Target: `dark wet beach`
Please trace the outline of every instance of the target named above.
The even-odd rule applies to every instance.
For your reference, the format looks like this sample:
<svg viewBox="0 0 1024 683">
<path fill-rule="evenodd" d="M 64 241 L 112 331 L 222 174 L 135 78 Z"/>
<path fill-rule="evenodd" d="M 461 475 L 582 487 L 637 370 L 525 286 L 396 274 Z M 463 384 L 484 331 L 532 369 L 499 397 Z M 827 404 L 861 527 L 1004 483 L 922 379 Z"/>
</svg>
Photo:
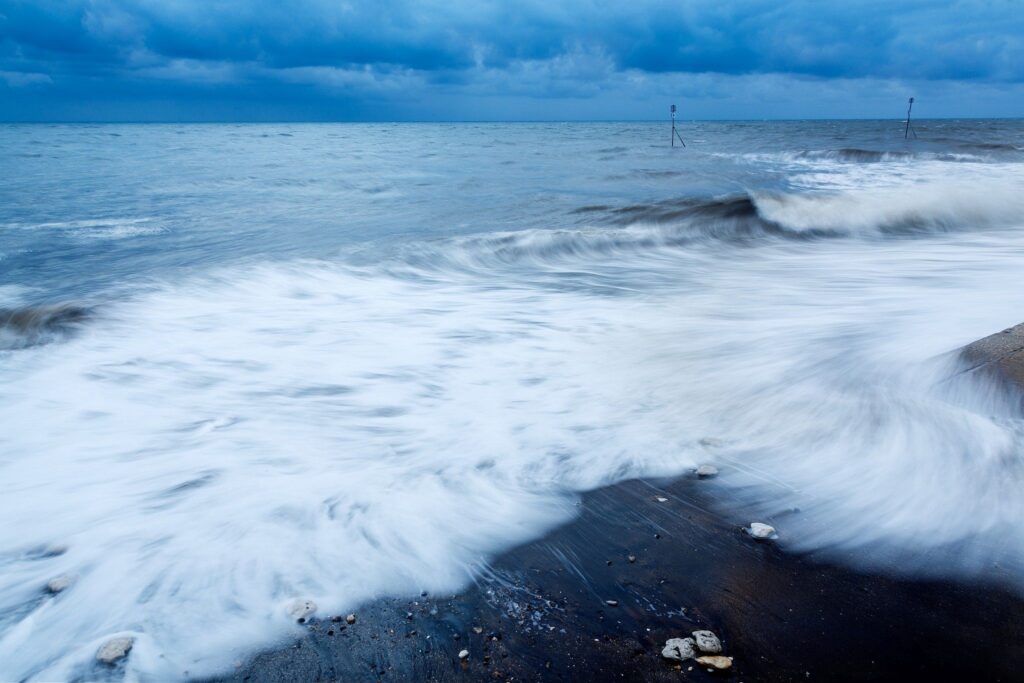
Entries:
<svg viewBox="0 0 1024 683">
<path fill-rule="evenodd" d="M 672 482 L 631 481 L 584 495 L 580 518 L 543 538 L 502 555 L 468 590 L 453 596 L 428 596 L 410 600 L 380 600 L 359 608 L 354 626 L 318 618 L 283 648 L 256 657 L 222 680 L 267 683 L 291 681 L 617 680 L 636 681 L 708 680 L 725 677 L 741 681 L 857 681 L 900 680 L 1015 681 L 1024 669 L 1024 603 L 1017 594 L 990 585 L 889 578 L 782 552 L 774 542 L 755 541 L 740 528 L 744 521 L 716 513 L 701 490 L 708 482 L 689 477 Z M 692 660 L 678 664 L 660 656 L 666 638 L 687 636 L 696 629 L 711 629 L 722 639 L 725 653 L 735 659 L 732 672 L 707 673 Z M 457 658 L 463 647 L 471 653 L 465 664 Z"/>
</svg>

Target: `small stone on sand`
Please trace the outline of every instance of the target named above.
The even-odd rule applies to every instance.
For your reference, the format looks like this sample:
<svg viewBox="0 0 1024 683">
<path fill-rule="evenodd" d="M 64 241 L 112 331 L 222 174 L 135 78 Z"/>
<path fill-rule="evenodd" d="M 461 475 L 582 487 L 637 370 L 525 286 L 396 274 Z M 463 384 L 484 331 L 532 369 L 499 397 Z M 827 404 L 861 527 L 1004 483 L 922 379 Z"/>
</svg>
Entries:
<svg viewBox="0 0 1024 683">
<path fill-rule="evenodd" d="M 705 656 L 698 657 L 696 661 L 700 664 L 706 666 L 719 670 L 726 670 L 732 667 L 732 659 L 728 657 L 717 655 Z"/>
<path fill-rule="evenodd" d="M 696 470 L 697 476 L 703 478 L 715 477 L 718 473 L 718 469 L 713 466 L 708 464 L 704 464 L 699 466 Z"/>
<path fill-rule="evenodd" d="M 619 605 L 618 601 L 614 600 L 606 600 L 606 605 L 614 607 Z"/>
<path fill-rule="evenodd" d="M 47 582 L 46 587 L 47 591 L 54 594 L 60 593 L 70 587 L 74 580 L 72 576 L 68 574 L 62 574 L 51 579 Z"/>
<path fill-rule="evenodd" d="M 317 608 L 316 604 L 312 600 L 302 599 L 294 599 L 287 606 L 287 613 L 294 619 L 298 620 L 307 618 L 315 612 Z"/>
<path fill-rule="evenodd" d="M 691 638 L 673 638 L 666 641 L 662 654 L 664 658 L 682 661 L 694 658 L 696 654 L 695 641 Z"/>
<path fill-rule="evenodd" d="M 777 536 L 775 528 L 769 525 L 757 522 L 752 522 L 747 532 L 756 539 L 770 539 Z"/>
<path fill-rule="evenodd" d="M 356 621 L 356 617 L 354 614 L 350 614 L 346 616 L 346 622 L 351 625 L 355 623 Z"/>
<path fill-rule="evenodd" d="M 458 656 L 460 660 L 464 660 L 468 659 L 469 655 L 470 654 L 468 650 L 464 649 L 458 653 Z"/>
<path fill-rule="evenodd" d="M 663 503 L 668 501 L 668 499 L 664 497 L 658 496 L 657 498 L 656 496 L 656 501 L 660 503 Z"/>
<path fill-rule="evenodd" d="M 117 637 L 109 640 L 100 647 L 96 654 L 96 660 L 104 664 L 113 664 L 127 656 L 132 648 L 135 639 L 131 637 Z"/>
<path fill-rule="evenodd" d="M 479 634 L 483 633 L 483 628 L 479 626 L 474 626 L 473 629 L 474 633 Z"/>
<path fill-rule="evenodd" d="M 722 653 L 722 646 L 720 640 L 712 631 L 706 630 L 699 630 L 692 633 L 694 639 L 697 647 L 703 652 L 713 654 Z"/>
</svg>

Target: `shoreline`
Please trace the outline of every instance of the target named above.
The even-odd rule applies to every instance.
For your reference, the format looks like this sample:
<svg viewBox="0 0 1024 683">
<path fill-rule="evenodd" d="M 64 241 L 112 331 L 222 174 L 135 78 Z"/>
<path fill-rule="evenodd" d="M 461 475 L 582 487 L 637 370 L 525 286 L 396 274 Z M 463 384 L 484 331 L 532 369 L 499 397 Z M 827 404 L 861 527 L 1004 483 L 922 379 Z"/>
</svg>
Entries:
<svg viewBox="0 0 1024 683">
<path fill-rule="evenodd" d="M 359 607 L 355 624 L 346 624 L 342 615 L 316 615 L 293 639 L 248 660 L 229 675 L 211 680 L 238 683 L 281 683 L 285 681 L 672 680 L 796 681 L 924 680 L 1013 681 L 1024 668 L 1024 597 L 1001 586 L 1001 568 L 976 581 L 902 577 L 854 568 L 837 554 L 826 559 L 784 551 L 776 541 L 756 541 L 740 527 L 749 522 L 719 510 L 709 489 L 714 485 L 691 474 L 669 481 L 631 480 L 582 494 L 579 517 L 542 537 L 501 554 L 467 587 L 456 595 L 379 599 Z M 1024 324 L 964 346 L 965 372 L 997 372 L 1009 383 L 1024 387 Z M 660 655 L 665 642 L 700 629 L 715 631 L 733 662 L 732 670 L 709 673 L 694 661 L 675 662 Z"/>
</svg>

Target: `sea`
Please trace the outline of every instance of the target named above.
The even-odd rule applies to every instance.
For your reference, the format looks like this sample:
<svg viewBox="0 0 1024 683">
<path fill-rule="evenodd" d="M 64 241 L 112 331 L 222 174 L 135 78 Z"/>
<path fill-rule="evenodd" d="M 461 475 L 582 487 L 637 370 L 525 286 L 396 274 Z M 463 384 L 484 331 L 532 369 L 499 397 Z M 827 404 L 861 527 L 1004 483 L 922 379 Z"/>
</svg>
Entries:
<svg viewBox="0 0 1024 683">
<path fill-rule="evenodd" d="M 1015 400 L 983 377 L 958 375 L 957 347 L 1024 321 L 1024 121 L 1007 120 L 886 121 L 681 122 L 674 147 L 668 122 L 379 124 L 0 124 L 0 680 L 173 680 L 214 676 L 297 633 L 290 602 L 312 599 L 321 615 L 346 613 L 377 597 L 452 593 L 471 583 L 501 551 L 539 538 L 578 515 L 580 493 L 630 479 L 688 477 L 702 463 L 718 467 L 719 476 L 698 482 L 726 516 L 774 524 L 779 547 L 883 573 L 973 581 L 996 572 L 1014 590 L 1024 589 L 1024 428 Z M 97 665 L 95 651 L 115 635 L 135 638 L 131 656 L 115 670 Z M 45 587 L 56 577 L 67 585 L 56 594 Z"/>
</svg>

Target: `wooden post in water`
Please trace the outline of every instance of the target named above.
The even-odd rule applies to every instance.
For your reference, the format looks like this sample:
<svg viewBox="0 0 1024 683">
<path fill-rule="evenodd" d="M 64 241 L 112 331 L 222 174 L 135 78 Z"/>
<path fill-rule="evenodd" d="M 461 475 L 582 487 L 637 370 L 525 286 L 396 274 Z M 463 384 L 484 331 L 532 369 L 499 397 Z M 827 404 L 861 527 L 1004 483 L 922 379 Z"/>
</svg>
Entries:
<svg viewBox="0 0 1024 683">
<path fill-rule="evenodd" d="M 909 132 L 914 132 L 915 139 L 917 138 L 916 133 L 911 126 L 911 112 L 914 101 L 914 96 L 909 98 L 908 108 L 905 131 L 905 139 L 907 139 Z"/>
<path fill-rule="evenodd" d="M 685 143 L 676 129 L 675 122 L 675 117 L 677 109 L 676 105 L 672 104 L 670 108 L 671 118 L 671 134 L 670 136 L 671 146 L 674 147 L 675 138 L 678 138 L 683 147 L 686 147 Z"/>
</svg>

